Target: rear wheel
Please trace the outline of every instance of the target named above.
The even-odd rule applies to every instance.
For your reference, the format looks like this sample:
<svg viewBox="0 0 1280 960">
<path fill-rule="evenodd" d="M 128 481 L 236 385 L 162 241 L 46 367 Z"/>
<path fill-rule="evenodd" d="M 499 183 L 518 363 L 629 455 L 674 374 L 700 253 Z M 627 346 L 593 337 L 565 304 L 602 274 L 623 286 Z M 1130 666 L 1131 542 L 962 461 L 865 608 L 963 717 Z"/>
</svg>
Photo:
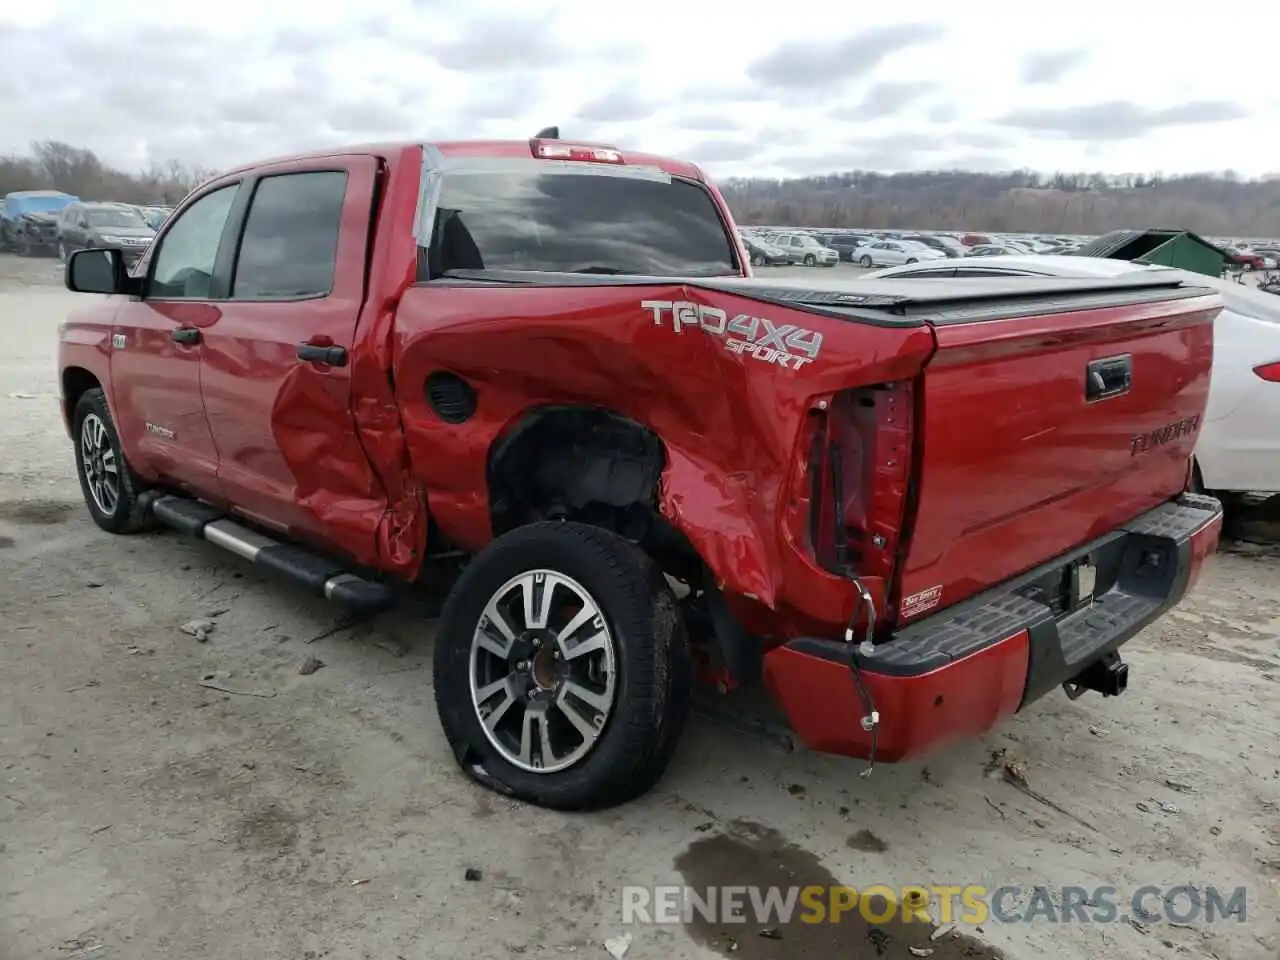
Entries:
<svg viewBox="0 0 1280 960">
<path fill-rule="evenodd" d="M 499 537 L 469 565 L 446 601 L 435 649 L 435 697 L 443 729 L 463 769 L 484 785 L 535 804 L 556 809 L 597 809 L 620 804 L 642 794 L 658 780 L 672 754 L 689 708 L 692 672 L 684 625 L 671 590 L 655 564 L 632 543 L 606 530 L 569 522 L 532 524 Z"/>
<path fill-rule="evenodd" d="M 76 464 L 83 496 L 92 519 L 102 529 L 115 534 L 128 534 L 144 529 L 149 525 L 139 498 L 146 485 L 133 473 L 124 457 L 116 430 L 102 390 L 94 387 L 83 394 L 76 405 L 73 422 Z"/>
<path fill-rule="evenodd" d="M 751 257 L 751 261 L 752 265 L 757 266 L 763 266 L 765 262 L 764 257 L 760 254 L 753 254 Z"/>
<path fill-rule="evenodd" d="M 859 260 L 860 265 L 865 268 L 870 268 L 873 264 L 872 258 L 868 255 L 863 255 Z"/>
</svg>

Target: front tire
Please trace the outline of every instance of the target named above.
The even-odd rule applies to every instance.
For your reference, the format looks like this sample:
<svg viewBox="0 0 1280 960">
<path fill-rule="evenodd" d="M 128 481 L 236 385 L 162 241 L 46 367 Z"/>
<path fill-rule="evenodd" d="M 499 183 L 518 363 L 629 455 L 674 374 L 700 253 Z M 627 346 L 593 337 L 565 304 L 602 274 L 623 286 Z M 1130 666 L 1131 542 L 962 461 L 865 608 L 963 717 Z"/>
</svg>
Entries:
<svg viewBox="0 0 1280 960">
<path fill-rule="evenodd" d="M 765 264 L 765 260 L 763 256 L 759 254 L 754 254 L 751 258 L 751 262 L 753 266 L 762 266 Z"/>
<path fill-rule="evenodd" d="M 83 394 L 74 409 L 73 434 L 75 438 L 75 460 L 83 496 L 91 517 L 100 528 L 113 534 L 131 534 L 147 528 L 149 523 L 139 497 L 146 486 L 132 471 L 124 457 L 118 436 L 103 391 L 94 387 Z"/>
<path fill-rule="evenodd" d="M 60 262 L 65 263 L 67 262 L 69 255 L 68 251 L 64 242 L 60 240 L 57 246 L 57 255 Z"/>
<path fill-rule="evenodd" d="M 868 255 L 863 255 L 859 261 L 860 265 L 864 268 L 869 268 L 873 266 L 872 258 Z"/>
<path fill-rule="evenodd" d="M 804 256 L 804 265 L 808 267 L 812 267 L 816 266 L 816 260 L 815 255 L 809 254 Z"/>
<path fill-rule="evenodd" d="M 667 766 L 688 713 L 693 674 L 684 625 L 671 589 L 655 564 L 634 544 L 606 530 L 570 522 L 546 522 L 523 527 L 499 537 L 468 566 L 446 601 L 434 654 L 434 690 L 442 728 L 462 768 L 483 785 L 542 807 L 565 810 L 601 809 L 624 803 L 649 790 Z"/>
<path fill-rule="evenodd" d="M 909 265 L 915 264 L 919 261 L 915 258 L 909 258 L 906 260 L 906 264 Z"/>
</svg>

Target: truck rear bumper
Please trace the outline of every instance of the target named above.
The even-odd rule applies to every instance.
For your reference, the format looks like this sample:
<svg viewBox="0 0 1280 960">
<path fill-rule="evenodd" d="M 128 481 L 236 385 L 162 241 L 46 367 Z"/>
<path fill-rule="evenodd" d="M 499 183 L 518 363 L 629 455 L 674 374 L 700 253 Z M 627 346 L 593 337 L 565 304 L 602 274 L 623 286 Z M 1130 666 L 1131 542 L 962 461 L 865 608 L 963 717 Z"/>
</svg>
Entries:
<svg viewBox="0 0 1280 960">
<path fill-rule="evenodd" d="M 1218 546 L 1223 507 L 1213 498 L 1185 494 L 1138 517 L 1098 539 L 1010 581 L 901 630 L 870 657 L 861 656 L 843 641 L 803 637 L 770 651 L 764 658 L 765 680 L 801 740 L 813 750 L 864 758 L 871 754 L 871 734 L 860 723 L 868 711 L 853 682 L 850 657 L 854 657 L 880 721 L 876 731 L 876 759 L 888 762 L 914 758 L 947 743 L 981 735 L 1010 715 L 1098 662 L 1183 599 Z M 1097 577 L 1093 601 L 1071 608 L 1073 568 L 1088 563 Z"/>
</svg>

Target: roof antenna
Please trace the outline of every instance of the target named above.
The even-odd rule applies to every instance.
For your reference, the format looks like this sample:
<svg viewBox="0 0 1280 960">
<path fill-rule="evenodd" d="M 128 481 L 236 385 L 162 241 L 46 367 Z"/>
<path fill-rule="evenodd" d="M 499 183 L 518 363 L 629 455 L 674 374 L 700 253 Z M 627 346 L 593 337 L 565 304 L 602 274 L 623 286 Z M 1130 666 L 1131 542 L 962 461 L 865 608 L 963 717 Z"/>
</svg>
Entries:
<svg viewBox="0 0 1280 960">
<path fill-rule="evenodd" d="M 536 134 L 534 139 L 541 139 L 560 140 L 559 126 L 550 126 L 542 129 Z"/>
</svg>

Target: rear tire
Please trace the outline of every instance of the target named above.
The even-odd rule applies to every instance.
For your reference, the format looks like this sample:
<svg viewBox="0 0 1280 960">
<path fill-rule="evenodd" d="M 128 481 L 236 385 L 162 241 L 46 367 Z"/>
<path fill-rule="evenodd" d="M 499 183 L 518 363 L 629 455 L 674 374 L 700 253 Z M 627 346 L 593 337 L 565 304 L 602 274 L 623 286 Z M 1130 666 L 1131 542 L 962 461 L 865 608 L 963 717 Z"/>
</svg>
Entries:
<svg viewBox="0 0 1280 960">
<path fill-rule="evenodd" d="M 131 534 L 148 528 L 150 524 L 139 496 L 147 488 L 127 464 L 103 391 L 94 387 L 83 394 L 76 405 L 73 418 L 73 433 L 75 445 L 75 460 L 83 496 L 91 517 L 101 529 L 114 534 Z"/>
<path fill-rule="evenodd" d="M 570 522 L 543 522 L 523 527 L 501 536 L 474 559 L 457 582 L 444 606 L 434 654 L 434 697 L 445 734 L 462 769 L 484 786 L 537 805 L 560 810 L 600 809 L 624 803 L 646 792 L 660 777 L 672 755 L 689 710 L 693 673 L 684 623 L 669 585 L 653 561 L 632 543 L 606 530 Z M 525 590 L 547 604 L 548 620 L 530 626 L 518 600 Z M 589 613 L 588 603 L 599 615 L 569 633 L 558 620 Z M 554 606 L 557 597 L 568 599 L 567 609 Z M 579 697 L 584 687 L 599 703 Z M 576 652 L 591 639 L 591 652 Z M 555 663 L 548 663 L 547 650 L 555 650 Z"/>
<path fill-rule="evenodd" d="M 759 254 L 754 254 L 751 258 L 751 262 L 753 266 L 763 266 L 765 262 L 764 257 Z"/>
</svg>

